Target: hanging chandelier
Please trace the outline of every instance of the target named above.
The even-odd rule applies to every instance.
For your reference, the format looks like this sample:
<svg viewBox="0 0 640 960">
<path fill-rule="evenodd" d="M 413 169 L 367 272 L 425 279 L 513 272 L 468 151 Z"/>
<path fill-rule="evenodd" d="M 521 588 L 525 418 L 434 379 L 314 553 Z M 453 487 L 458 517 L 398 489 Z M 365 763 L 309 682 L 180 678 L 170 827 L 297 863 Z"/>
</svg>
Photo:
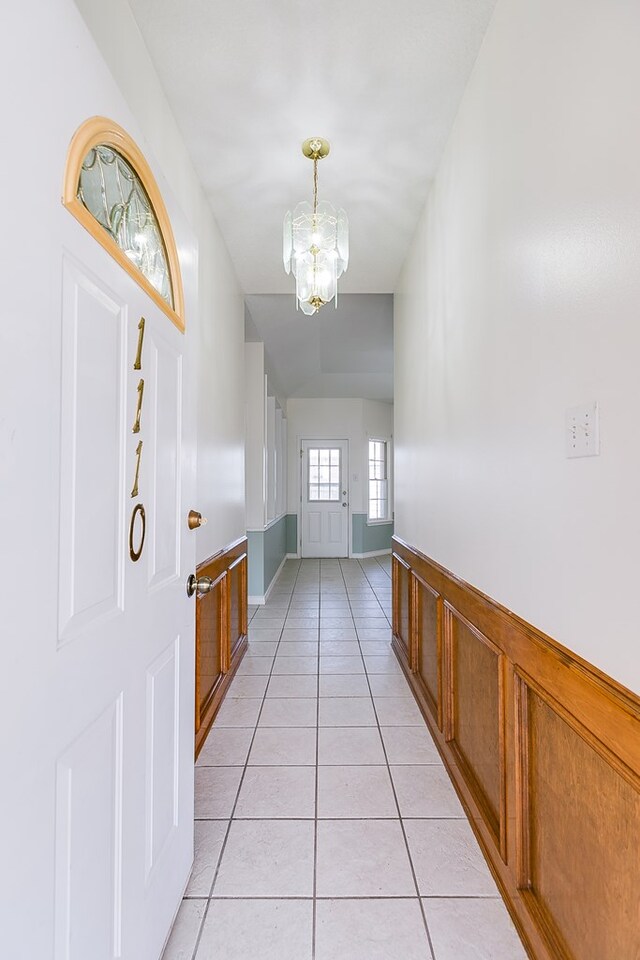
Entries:
<svg viewBox="0 0 640 960">
<path fill-rule="evenodd" d="M 302 146 L 302 153 L 313 162 L 313 203 L 303 201 L 285 215 L 283 235 L 283 260 L 286 273 L 293 273 L 296 281 L 297 307 L 310 316 L 334 298 L 337 309 L 337 281 L 347 268 L 349 256 L 347 215 L 342 208 L 337 211 L 329 201 L 318 201 L 318 162 L 329 154 L 330 146 L 326 140 L 316 137 L 305 141 Z"/>
</svg>

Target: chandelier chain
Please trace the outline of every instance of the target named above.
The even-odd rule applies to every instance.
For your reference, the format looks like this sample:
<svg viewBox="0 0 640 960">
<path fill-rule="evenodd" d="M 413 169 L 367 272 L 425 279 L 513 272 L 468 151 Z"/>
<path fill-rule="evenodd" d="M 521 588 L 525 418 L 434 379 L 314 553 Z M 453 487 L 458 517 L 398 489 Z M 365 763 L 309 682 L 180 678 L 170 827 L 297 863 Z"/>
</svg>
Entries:
<svg viewBox="0 0 640 960">
<path fill-rule="evenodd" d="M 313 164 L 314 162 L 314 200 L 313 209 L 314 217 L 317 213 L 318 201 L 318 158 L 314 156 Z"/>
</svg>

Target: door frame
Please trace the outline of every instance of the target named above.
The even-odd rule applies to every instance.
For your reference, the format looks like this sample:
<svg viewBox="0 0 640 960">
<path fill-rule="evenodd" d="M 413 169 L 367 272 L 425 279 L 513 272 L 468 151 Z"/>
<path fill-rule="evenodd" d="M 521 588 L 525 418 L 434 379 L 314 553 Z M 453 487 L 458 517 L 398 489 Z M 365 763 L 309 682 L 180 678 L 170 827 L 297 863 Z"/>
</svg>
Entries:
<svg viewBox="0 0 640 960">
<path fill-rule="evenodd" d="M 299 463 L 298 470 L 298 507 L 297 516 L 298 538 L 298 556 L 303 560 L 302 546 L 303 524 L 304 465 L 304 453 L 303 446 L 305 442 L 311 442 L 329 445 L 336 442 L 345 444 L 345 458 L 343 475 L 346 479 L 345 487 L 347 491 L 347 560 L 352 557 L 352 515 L 350 466 L 350 440 L 345 437 L 334 437 L 328 438 L 324 436 L 306 435 L 297 439 L 298 459 Z"/>
</svg>

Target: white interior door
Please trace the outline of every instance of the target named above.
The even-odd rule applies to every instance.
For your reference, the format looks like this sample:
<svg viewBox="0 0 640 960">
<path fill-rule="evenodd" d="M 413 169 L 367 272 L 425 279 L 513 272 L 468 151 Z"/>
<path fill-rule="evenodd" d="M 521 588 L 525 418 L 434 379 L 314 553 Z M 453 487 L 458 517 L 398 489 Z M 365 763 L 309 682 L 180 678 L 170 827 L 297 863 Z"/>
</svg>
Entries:
<svg viewBox="0 0 640 960">
<path fill-rule="evenodd" d="M 302 486 L 301 497 L 302 557 L 348 557 L 348 522 L 349 516 L 348 483 L 348 440 L 303 440 L 301 446 L 302 458 L 301 482 Z"/>
</svg>

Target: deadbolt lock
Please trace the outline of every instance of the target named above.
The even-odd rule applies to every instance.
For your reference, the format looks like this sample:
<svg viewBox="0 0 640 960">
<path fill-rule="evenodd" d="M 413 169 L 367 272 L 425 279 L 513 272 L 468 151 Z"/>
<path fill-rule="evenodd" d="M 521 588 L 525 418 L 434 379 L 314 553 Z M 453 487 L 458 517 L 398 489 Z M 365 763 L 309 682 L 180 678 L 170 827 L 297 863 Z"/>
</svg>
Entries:
<svg viewBox="0 0 640 960">
<path fill-rule="evenodd" d="M 201 513 L 195 510 L 190 510 L 187 517 L 188 528 L 191 530 L 194 530 L 206 524 L 207 523 L 207 519 L 203 517 Z"/>
</svg>

